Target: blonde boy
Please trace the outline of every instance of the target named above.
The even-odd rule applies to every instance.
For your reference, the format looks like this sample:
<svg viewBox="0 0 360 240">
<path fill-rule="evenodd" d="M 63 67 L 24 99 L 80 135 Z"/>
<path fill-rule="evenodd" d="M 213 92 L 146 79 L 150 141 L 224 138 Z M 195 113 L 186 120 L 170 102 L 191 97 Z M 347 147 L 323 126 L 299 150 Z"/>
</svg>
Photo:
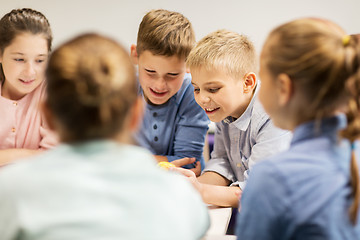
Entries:
<svg viewBox="0 0 360 240">
<path fill-rule="evenodd" d="M 190 51 L 195 44 L 195 37 L 190 21 L 181 14 L 161 9 L 149 11 L 143 18 L 138 30 L 137 45 L 131 45 L 131 53 L 134 63 L 138 65 L 138 75 L 140 86 L 140 91 L 146 102 L 143 125 L 135 137 L 140 145 L 152 151 L 158 161 L 173 161 L 179 159 L 178 166 L 183 162 L 201 162 L 204 166 L 203 153 L 204 140 L 208 127 L 209 120 L 204 111 L 196 104 L 191 83 L 191 77 L 187 70 L 185 61 Z M 194 168 L 194 164 L 187 164 L 185 168 Z"/>
<path fill-rule="evenodd" d="M 256 162 L 267 156 L 286 149 L 289 145 L 291 134 L 287 132 L 274 127 L 268 116 L 257 99 L 257 94 L 260 83 L 257 79 L 255 72 L 257 68 L 256 53 L 253 45 L 247 37 L 227 30 L 218 30 L 204 37 L 190 53 L 187 60 L 187 65 L 190 69 L 196 102 L 204 109 L 210 120 L 216 122 L 214 149 L 208 162 L 201 176 L 195 179 L 191 172 L 179 170 L 193 178 L 194 184 L 202 195 L 204 201 L 208 203 L 223 206 L 238 206 L 238 194 L 244 188 L 249 171 Z"/>
</svg>

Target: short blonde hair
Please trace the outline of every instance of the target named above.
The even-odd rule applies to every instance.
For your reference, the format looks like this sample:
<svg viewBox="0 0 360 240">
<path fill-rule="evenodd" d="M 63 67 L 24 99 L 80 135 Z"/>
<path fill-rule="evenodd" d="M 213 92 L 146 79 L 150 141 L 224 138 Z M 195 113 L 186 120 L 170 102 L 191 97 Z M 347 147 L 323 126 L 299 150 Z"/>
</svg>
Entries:
<svg viewBox="0 0 360 240">
<path fill-rule="evenodd" d="M 138 55 L 147 50 L 156 55 L 160 55 L 169 57 L 174 56 L 181 58 L 186 58 L 195 44 L 195 35 L 191 23 L 186 17 L 179 13 L 161 9 L 157 9 L 149 12 L 144 16 L 138 30 L 137 43 L 137 51 Z"/>
<path fill-rule="evenodd" d="M 257 58 L 255 48 L 252 42 L 248 38 L 247 36 L 223 29 L 224 30 L 218 30 L 209 34 L 200 40 L 190 53 L 187 59 L 187 66 L 191 68 L 204 68 L 208 70 L 223 70 L 232 77 L 239 78 L 243 78 L 246 73 L 251 72 L 257 72 Z"/>
</svg>

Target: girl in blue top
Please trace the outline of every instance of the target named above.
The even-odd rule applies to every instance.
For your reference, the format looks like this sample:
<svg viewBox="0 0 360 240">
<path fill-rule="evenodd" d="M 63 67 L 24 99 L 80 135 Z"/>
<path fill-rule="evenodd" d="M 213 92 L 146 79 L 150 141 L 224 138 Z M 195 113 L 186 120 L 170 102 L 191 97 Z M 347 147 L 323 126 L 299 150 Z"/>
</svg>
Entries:
<svg viewBox="0 0 360 240">
<path fill-rule="evenodd" d="M 254 166 L 241 199 L 241 210 L 238 216 L 236 233 L 239 239 L 272 239 L 276 240 L 289 239 L 360 239 L 359 204 L 360 198 L 358 161 L 360 157 L 355 140 L 360 136 L 360 117 L 359 113 L 360 99 L 360 50 L 357 38 L 345 35 L 342 29 L 329 21 L 317 19 L 298 19 L 280 26 L 271 32 L 262 50 L 260 65 L 260 75 L 262 82 L 259 97 L 265 109 L 278 127 L 293 131 L 293 138 L 289 150 L 269 158 Z"/>
</svg>

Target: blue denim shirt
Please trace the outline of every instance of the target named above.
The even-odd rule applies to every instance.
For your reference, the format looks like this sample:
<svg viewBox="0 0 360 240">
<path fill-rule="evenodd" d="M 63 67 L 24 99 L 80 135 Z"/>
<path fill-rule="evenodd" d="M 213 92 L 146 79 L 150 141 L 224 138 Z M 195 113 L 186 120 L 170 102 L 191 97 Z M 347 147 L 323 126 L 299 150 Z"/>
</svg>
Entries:
<svg viewBox="0 0 360 240">
<path fill-rule="evenodd" d="M 144 119 L 141 127 L 135 136 L 136 141 L 142 146 L 146 148 L 156 155 L 162 155 L 167 157 L 169 162 L 178 159 L 186 157 L 195 157 L 197 161 L 201 162 L 202 168 L 204 165 L 203 150 L 206 135 L 210 121 L 205 112 L 196 102 L 194 98 L 194 91 L 191 82 L 191 74 L 185 74 L 184 81 L 180 90 L 164 104 L 160 105 L 152 105 L 145 103 Z M 195 166 L 191 164 L 184 167 L 191 168 Z"/>
<path fill-rule="evenodd" d="M 293 138 L 289 150 L 272 157 L 256 165 L 252 171 L 246 187 L 241 198 L 241 210 L 238 215 L 236 232 L 239 239 L 253 240 L 258 239 L 266 240 L 307 239 L 339 240 L 346 239 L 351 240 L 360 239 L 360 220 L 355 227 L 349 222 L 348 209 L 351 203 L 350 170 L 351 148 L 348 140 L 338 140 L 338 130 L 346 126 L 346 118 L 342 115 L 322 120 L 319 129 L 314 122 L 304 124 L 295 129 Z M 357 160 L 360 156 L 357 151 Z"/>
<path fill-rule="evenodd" d="M 214 148 L 209 161 L 206 165 L 204 172 L 209 171 L 216 172 L 232 182 L 232 185 L 237 185 L 243 190 L 245 186 L 249 171 L 255 163 L 273 154 L 286 150 L 289 146 L 292 134 L 288 131 L 285 131 L 275 127 L 269 117 L 265 112 L 261 104 L 257 98 L 257 93 L 259 89 L 260 85 L 258 85 L 254 95 L 250 103 L 244 113 L 235 121 L 230 117 L 216 124 L 214 143 Z"/>
</svg>

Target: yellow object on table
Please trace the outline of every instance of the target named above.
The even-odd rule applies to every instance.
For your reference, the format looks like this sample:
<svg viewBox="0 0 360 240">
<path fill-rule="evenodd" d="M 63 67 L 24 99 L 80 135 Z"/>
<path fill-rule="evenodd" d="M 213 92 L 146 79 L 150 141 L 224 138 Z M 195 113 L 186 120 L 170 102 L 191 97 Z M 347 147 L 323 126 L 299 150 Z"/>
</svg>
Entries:
<svg viewBox="0 0 360 240">
<path fill-rule="evenodd" d="M 175 165 L 169 162 L 163 161 L 161 162 L 160 163 L 159 161 L 158 166 L 162 168 L 162 169 L 169 170 L 169 168 L 173 167 L 177 167 Z"/>
</svg>

